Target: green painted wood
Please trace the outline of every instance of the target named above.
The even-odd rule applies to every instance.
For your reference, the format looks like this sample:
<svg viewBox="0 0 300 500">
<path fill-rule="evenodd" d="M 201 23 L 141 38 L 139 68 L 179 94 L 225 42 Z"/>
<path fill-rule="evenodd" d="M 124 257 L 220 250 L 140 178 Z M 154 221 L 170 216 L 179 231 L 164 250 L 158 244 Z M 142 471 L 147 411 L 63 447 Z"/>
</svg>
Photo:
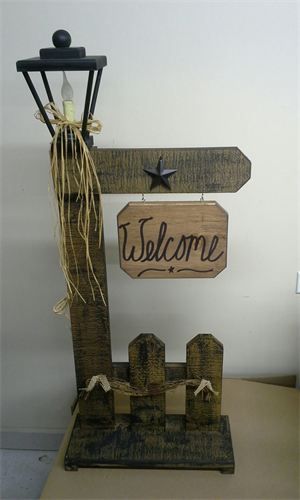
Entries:
<svg viewBox="0 0 300 500">
<path fill-rule="evenodd" d="M 151 387 L 160 386 L 165 383 L 165 344 L 153 334 L 141 334 L 129 344 L 130 385 L 142 389 Z M 130 396 L 130 402 L 132 421 L 135 424 L 140 424 L 156 426 L 156 429 L 165 425 L 165 393 L 154 396 L 136 397 Z"/>
<path fill-rule="evenodd" d="M 103 303 L 98 290 L 96 294 L 96 301 L 93 300 L 86 271 L 85 250 L 82 239 L 77 230 L 77 220 L 78 206 L 74 200 L 71 204 L 71 222 L 70 229 L 77 258 L 80 278 L 79 283 L 79 290 L 85 299 L 86 303 L 75 299 L 70 308 L 70 314 L 77 385 L 78 390 L 86 386 L 89 379 L 94 375 L 102 373 L 112 377 L 113 370 L 112 363 L 107 284 L 105 256 L 105 247 L 103 243 L 98 249 L 97 232 L 92 231 L 90 237 L 90 253 L 93 260 L 96 264 L 95 272 L 105 296 L 107 307 Z M 114 401 L 112 392 L 105 393 L 100 387 L 95 389 L 86 401 L 82 399 L 79 400 L 79 407 L 82 423 L 88 424 L 92 421 L 96 422 L 98 426 L 112 426 L 114 421 Z M 68 253 L 70 261 L 70 268 L 75 274 L 75 266 L 71 244 L 69 237 L 68 244 Z"/>
<path fill-rule="evenodd" d="M 187 343 L 187 377 L 192 379 L 196 378 L 209 380 L 213 388 L 218 394 L 217 396 L 213 395 L 209 400 L 203 391 L 196 396 L 194 394 L 195 388 L 187 386 L 186 391 L 186 425 L 189 430 L 199 429 L 203 426 L 218 427 L 220 419 L 221 413 L 222 383 L 223 355 L 223 346 L 212 334 L 199 334 Z"/>
<path fill-rule="evenodd" d="M 152 178 L 143 171 L 143 167 L 156 167 L 161 154 L 164 159 L 165 168 L 174 168 L 178 171 L 169 179 L 172 193 L 209 193 L 236 192 L 251 178 L 251 161 L 236 147 L 215 148 L 163 148 L 141 149 L 111 149 L 93 148 L 91 152 L 101 184 L 103 194 L 142 193 L 166 193 L 171 192 L 161 185 L 150 191 Z M 71 182 L 71 191 L 76 193 L 76 182 Z M 70 160 L 68 166 L 71 176 L 74 171 Z"/>
<path fill-rule="evenodd" d="M 183 415 L 167 415 L 165 428 L 157 427 L 154 433 L 152 428 L 136 425 L 132 427 L 129 415 L 117 415 L 115 429 L 110 430 L 92 429 L 81 427 L 78 420 L 76 421 L 65 457 L 65 469 L 70 470 L 75 470 L 80 467 L 112 467 L 174 469 L 189 469 L 218 470 L 224 473 L 234 473 L 234 459 L 230 431 L 229 420 L 227 416 L 222 416 L 217 430 L 185 431 L 185 419 Z"/>
</svg>

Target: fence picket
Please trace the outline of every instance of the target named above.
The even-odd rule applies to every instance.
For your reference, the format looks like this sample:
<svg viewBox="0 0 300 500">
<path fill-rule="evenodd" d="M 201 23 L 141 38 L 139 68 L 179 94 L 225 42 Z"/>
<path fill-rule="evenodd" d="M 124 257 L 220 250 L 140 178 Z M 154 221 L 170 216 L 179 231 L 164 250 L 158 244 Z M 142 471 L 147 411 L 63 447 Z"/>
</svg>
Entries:
<svg viewBox="0 0 300 500">
<path fill-rule="evenodd" d="M 151 387 L 160 386 L 165 383 L 165 344 L 153 334 L 141 334 L 129 344 L 130 385 L 142 389 Z M 157 426 L 164 426 L 165 422 L 165 393 L 153 396 L 148 396 L 130 397 L 131 414 L 134 423 Z"/>
<path fill-rule="evenodd" d="M 222 344 L 211 334 L 199 334 L 192 339 L 187 345 L 187 379 L 204 379 L 210 381 L 214 390 L 219 393 L 217 395 L 205 390 L 201 392 L 196 396 L 194 395 L 195 388 L 190 386 L 186 387 L 186 426 L 187 430 L 195 430 L 207 425 L 212 429 L 218 428 L 220 420 L 221 410 L 222 382 L 223 350 Z"/>
</svg>

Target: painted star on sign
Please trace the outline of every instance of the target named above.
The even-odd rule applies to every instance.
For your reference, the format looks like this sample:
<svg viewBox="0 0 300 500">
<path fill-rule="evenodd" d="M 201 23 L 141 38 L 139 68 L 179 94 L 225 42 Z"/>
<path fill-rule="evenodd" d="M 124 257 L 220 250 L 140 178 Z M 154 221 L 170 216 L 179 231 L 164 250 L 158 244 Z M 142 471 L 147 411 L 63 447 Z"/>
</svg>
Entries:
<svg viewBox="0 0 300 500">
<path fill-rule="evenodd" d="M 160 185 L 164 185 L 167 189 L 171 190 L 171 189 L 168 178 L 172 175 L 178 170 L 174 169 L 165 169 L 164 166 L 164 161 L 162 157 L 161 155 L 160 157 L 156 168 L 145 168 L 142 170 L 152 177 L 152 183 L 150 189 L 151 190 L 157 186 Z"/>
</svg>

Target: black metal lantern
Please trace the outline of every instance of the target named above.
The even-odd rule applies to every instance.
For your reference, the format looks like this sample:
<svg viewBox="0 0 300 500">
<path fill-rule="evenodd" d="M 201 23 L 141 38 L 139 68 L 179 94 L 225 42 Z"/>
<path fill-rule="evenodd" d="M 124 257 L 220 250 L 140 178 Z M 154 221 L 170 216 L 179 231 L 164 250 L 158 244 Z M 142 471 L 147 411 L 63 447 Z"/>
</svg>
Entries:
<svg viewBox="0 0 300 500">
<path fill-rule="evenodd" d="M 65 76 L 65 71 L 88 71 L 88 77 L 81 131 L 84 141 L 90 148 L 93 143 L 93 138 L 89 133 L 87 129 L 88 119 L 94 114 L 103 68 L 107 63 L 106 56 L 86 56 L 86 52 L 84 47 L 70 47 L 71 43 L 71 36 L 66 30 L 58 30 L 53 35 L 52 40 L 55 47 L 40 49 L 40 57 L 36 57 L 17 61 L 16 66 L 18 72 L 22 72 L 42 116 L 49 130 L 51 136 L 54 136 L 54 128 L 30 77 L 28 72 L 40 72 L 47 96 L 49 102 L 55 104 L 46 74 L 47 71 L 63 71 L 66 94 L 68 99 L 68 89 L 71 88 L 68 83 Z M 95 82 L 93 86 L 95 72 L 97 73 Z M 73 102 L 67 100 L 65 102 Z"/>
</svg>

